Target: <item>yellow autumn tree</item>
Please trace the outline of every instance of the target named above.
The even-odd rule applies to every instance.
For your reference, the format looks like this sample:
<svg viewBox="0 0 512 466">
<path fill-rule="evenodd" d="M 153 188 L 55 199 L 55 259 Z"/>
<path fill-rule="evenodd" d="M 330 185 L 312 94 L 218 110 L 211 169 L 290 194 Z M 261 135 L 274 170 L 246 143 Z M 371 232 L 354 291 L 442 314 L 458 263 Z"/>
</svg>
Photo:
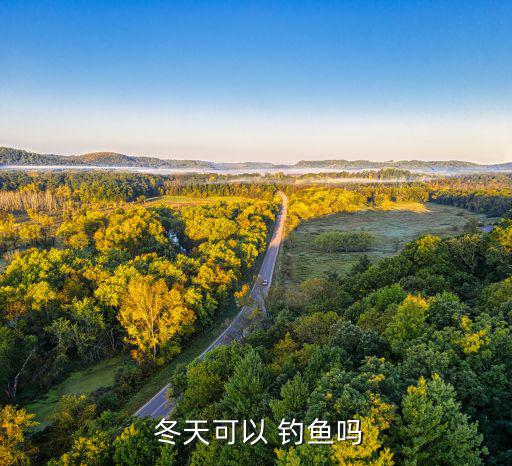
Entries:
<svg viewBox="0 0 512 466">
<path fill-rule="evenodd" d="M 34 224 L 40 228 L 41 233 L 43 241 L 48 241 L 51 237 L 51 230 L 54 222 L 52 217 L 46 214 L 37 211 L 33 209 L 27 209 L 27 213 Z"/>
<path fill-rule="evenodd" d="M 243 306 L 247 305 L 251 303 L 250 293 L 251 289 L 249 283 L 248 285 L 247 283 L 242 286 L 240 290 L 236 291 L 235 291 L 234 295 L 238 306 Z"/>
<path fill-rule="evenodd" d="M 134 358 L 140 361 L 149 361 L 155 364 L 159 362 L 157 358 L 159 350 L 166 346 L 168 350 L 175 352 L 179 351 L 179 347 L 175 341 L 176 337 L 191 331 L 196 317 L 195 313 L 185 306 L 183 298 L 179 290 L 175 288 L 169 290 L 164 280 L 156 280 L 151 276 L 136 277 L 129 282 L 122 304 L 119 315 L 119 320 L 126 332 L 125 341 L 137 347 L 133 354 Z M 176 343 L 170 348 L 170 343 Z"/>
<path fill-rule="evenodd" d="M 4 210 L 0 210 L 0 244 L 2 249 L 6 249 L 11 242 L 15 242 L 16 238 L 16 233 L 15 220 L 13 214 L 8 213 Z"/>
<path fill-rule="evenodd" d="M 483 328 L 479 328 L 467 315 L 463 315 L 460 320 L 460 326 L 463 333 L 463 336 L 456 341 L 456 342 L 462 349 L 465 354 L 477 353 L 481 347 L 489 343 L 490 339 L 489 334 L 490 329 L 489 325 L 485 325 Z"/>
<path fill-rule="evenodd" d="M 347 441 L 336 442 L 332 447 L 332 458 L 340 465 L 360 465 L 383 466 L 390 466 L 394 464 L 393 455 L 389 448 L 383 448 L 382 431 L 388 429 L 394 417 L 394 409 L 392 405 L 383 402 L 378 395 L 371 395 L 371 405 L 369 412 L 366 416 L 355 417 L 361 421 L 362 441 L 359 445 L 355 445 L 353 442 Z"/>
<path fill-rule="evenodd" d="M 17 409 L 11 405 L 7 405 L 0 410 L 0 463 L 4 466 L 19 465 L 30 464 L 30 457 L 37 452 L 26 438 L 26 432 L 32 427 L 39 424 L 33 420 L 36 415 L 30 414 L 23 409 Z"/>
</svg>

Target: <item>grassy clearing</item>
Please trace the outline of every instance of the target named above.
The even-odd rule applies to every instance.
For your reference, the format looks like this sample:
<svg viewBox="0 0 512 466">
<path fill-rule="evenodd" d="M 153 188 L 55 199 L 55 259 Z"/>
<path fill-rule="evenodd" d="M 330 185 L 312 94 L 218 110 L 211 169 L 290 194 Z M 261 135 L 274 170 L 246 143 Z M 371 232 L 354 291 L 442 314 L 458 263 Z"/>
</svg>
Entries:
<svg viewBox="0 0 512 466">
<path fill-rule="evenodd" d="M 40 429 L 48 425 L 48 418 L 58 407 L 60 399 L 63 395 L 76 394 L 89 394 L 101 388 L 107 388 L 114 385 L 115 377 L 116 373 L 124 366 L 131 363 L 127 356 L 119 356 L 113 358 L 107 359 L 85 369 L 73 372 L 63 381 L 50 389 L 43 397 L 36 401 L 25 406 L 28 411 L 36 414 L 36 420 L 41 423 L 38 427 Z"/>
<path fill-rule="evenodd" d="M 342 274 L 346 273 L 363 253 L 322 252 L 315 248 L 314 239 L 320 233 L 331 230 L 346 231 L 365 230 L 376 236 L 376 242 L 367 254 L 373 261 L 396 254 L 408 242 L 422 235 L 429 233 L 444 237 L 463 233 L 466 225 L 472 218 L 483 224 L 495 223 L 495 219 L 490 219 L 481 214 L 476 214 L 463 209 L 431 203 L 422 204 L 416 203 L 398 204 L 390 203 L 385 209 L 360 211 L 353 213 L 342 213 L 311 220 L 299 226 L 295 231 L 291 232 L 285 242 L 279 258 L 278 285 L 284 283 L 284 287 L 293 287 L 306 279 L 321 276 L 328 271 L 334 270 Z"/>
<path fill-rule="evenodd" d="M 221 201 L 228 203 L 232 203 L 247 200 L 247 198 L 232 196 L 220 197 L 222 196 L 214 196 L 205 198 L 185 196 L 176 196 L 168 195 L 150 199 L 143 204 L 146 206 L 164 205 L 172 207 L 178 207 L 198 205 L 206 205 Z"/>
</svg>

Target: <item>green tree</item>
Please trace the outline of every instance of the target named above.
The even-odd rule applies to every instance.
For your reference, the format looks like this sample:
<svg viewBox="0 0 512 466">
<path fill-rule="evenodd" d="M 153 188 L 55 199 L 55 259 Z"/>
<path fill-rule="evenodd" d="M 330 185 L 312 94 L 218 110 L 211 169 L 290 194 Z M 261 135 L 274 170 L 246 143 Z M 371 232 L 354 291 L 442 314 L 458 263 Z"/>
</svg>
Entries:
<svg viewBox="0 0 512 466">
<path fill-rule="evenodd" d="M 269 404 L 272 410 L 274 418 L 278 424 L 281 419 L 303 419 L 306 412 L 309 394 L 309 388 L 299 372 L 293 378 L 288 381 L 281 387 L 280 391 L 281 399 L 272 399 Z"/>
<path fill-rule="evenodd" d="M 11 375 L 14 370 L 13 363 L 13 359 L 17 350 L 16 347 L 16 342 L 14 333 L 8 326 L 0 326 L 0 380 L 2 380 L 2 384 L 11 379 Z"/>
<path fill-rule="evenodd" d="M 336 313 L 331 311 L 332 312 L 319 312 L 299 317 L 292 325 L 294 335 L 296 340 L 302 344 L 307 343 L 313 343 L 322 344 L 326 343 L 329 337 L 330 328 L 341 318 Z"/>
<path fill-rule="evenodd" d="M 225 395 L 222 401 L 222 405 L 227 411 L 231 415 L 236 419 L 261 419 L 267 410 L 268 396 L 267 390 L 270 382 L 268 370 L 264 366 L 260 357 L 254 349 L 250 348 L 245 356 L 236 366 L 233 374 L 225 385 Z"/>
<path fill-rule="evenodd" d="M 390 427 L 391 423 L 394 419 L 394 406 L 383 402 L 377 395 L 370 394 L 370 406 L 364 410 L 366 415 L 359 415 L 354 416 L 360 420 L 360 426 L 362 434 L 362 440 L 360 444 L 356 445 L 352 442 L 337 442 L 332 445 L 332 457 L 336 460 L 337 464 L 347 466 L 351 465 L 358 466 L 362 465 L 375 466 L 391 466 L 395 464 L 391 450 L 387 447 L 383 447 L 385 431 Z"/>
<path fill-rule="evenodd" d="M 85 437 L 81 436 L 74 441 L 71 450 L 63 455 L 57 460 L 51 460 L 47 466 L 76 466 L 80 465 L 95 466 L 107 466 L 111 464 L 110 457 L 111 444 L 106 434 L 100 432 L 90 437 Z"/>
<path fill-rule="evenodd" d="M 397 451 L 401 454 L 406 465 L 422 465 L 441 464 L 457 466 L 463 464 L 468 466 L 482 464 L 481 454 L 485 451 L 481 448 L 482 436 L 478 432 L 476 423 L 471 423 L 466 415 L 461 412 L 460 405 L 456 400 L 455 390 L 451 385 L 444 382 L 438 375 L 434 375 L 430 381 L 421 378 L 416 386 L 410 386 L 402 400 L 402 416 L 397 429 L 398 442 Z"/>
<path fill-rule="evenodd" d="M 0 371 L 0 375 L 5 384 L 4 387 L 4 392 L 13 404 L 16 400 L 18 388 L 21 377 L 29 371 L 29 364 L 35 355 L 37 347 L 37 338 L 32 335 L 25 335 L 22 340 L 16 339 L 14 331 L 5 326 L 0 328 L 0 361 L 2 364 Z"/>
<path fill-rule="evenodd" d="M 94 235 L 94 239 L 96 247 L 99 251 L 106 252 L 113 249 L 127 252 L 132 257 L 145 252 L 157 252 L 165 254 L 170 253 L 174 250 L 166 234 L 165 228 L 160 221 L 157 213 L 145 208 L 137 208 L 128 210 L 119 210 L 109 216 L 108 224 L 105 228 L 101 228 L 96 231 Z"/>
<path fill-rule="evenodd" d="M 164 280 L 155 281 L 150 275 L 139 278 L 135 278 L 130 282 L 118 317 L 127 334 L 125 340 L 138 348 L 134 354 L 136 359 L 149 361 L 154 364 L 158 362 L 157 358 L 158 350 L 165 347 L 170 354 L 175 354 L 180 348 L 173 339 L 192 330 L 192 325 L 196 318 L 194 313 L 186 307 L 182 297 L 178 290 L 174 289 L 169 291 Z"/>
<path fill-rule="evenodd" d="M 351 363 L 355 366 L 359 365 L 363 361 L 365 357 L 382 354 L 386 346 L 384 338 L 373 331 L 365 331 L 358 326 L 348 321 L 340 320 L 331 327 L 329 341 L 330 346 L 343 350 L 345 360 Z"/>
<path fill-rule="evenodd" d="M 202 410 L 222 399 L 224 395 L 224 383 L 233 373 L 235 366 L 241 359 L 241 345 L 235 343 L 228 345 L 220 345 L 207 354 L 201 359 L 197 359 L 186 367 L 182 374 L 177 373 L 170 383 L 176 391 L 172 394 L 177 397 L 181 395 L 181 399 L 176 409 L 182 417 L 190 419 L 202 419 Z"/>
<path fill-rule="evenodd" d="M 385 330 L 385 335 L 393 351 L 397 352 L 404 348 L 406 343 L 419 337 L 427 330 L 428 326 L 426 322 L 428 315 L 428 304 L 425 299 L 417 296 L 409 295 L 405 299 L 398 307 L 395 314 Z"/>
<path fill-rule="evenodd" d="M 0 210 L 0 244 L 4 250 L 8 248 L 11 243 L 16 243 L 17 234 L 15 224 L 14 216 L 4 210 Z"/>
<path fill-rule="evenodd" d="M 327 466 L 334 466 L 338 464 L 332 457 L 331 449 L 326 445 L 312 445 L 304 442 L 303 444 L 296 447 L 292 447 L 287 450 L 283 449 L 276 449 L 275 451 L 277 459 L 275 464 L 278 466 L 300 466 L 304 465 Z"/>
<path fill-rule="evenodd" d="M 156 461 L 155 466 L 171 466 L 178 463 L 177 459 L 178 455 L 178 452 L 173 445 L 169 444 L 163 444 L 160 448 L 160 455 Z"/>
<path fill-rule="evenodd" d="M 20 239 L 25 242 L 32 246 L 34 246 L 42 242 L 44 237 L 42 229 L 40 225 L 36 224 L 28 223 L 24 223 L 26 224 L 21 225 L 18 230 Z"/>
<path fill-rule="evenodd" d="M 97 409 L 96 405 L 88 395 L 83 394 L 79 395 L 63 395 L 60 400 L 58 407 L 50 417 L 52 424 L 50 428 L 50 433 L 52 448 L 54 452 L 60 454 L 71 447 L 73 440 L 71 434 L 95 416 Z"/>
<path fill-rule="evenodd" d="M 154 435 L 155 431 L 155 425 L 153 421 L 148 419 L 136 419 L 127 427 L 123 431 L 120 435 L 116 437 L 113 443 L 113 459 L 116 465 L 129 466 L 155 465 L 160 456 L 160 444 L 156 439 Z"/>
<path fill-rule="evenodd" d="M 428 322 L 433 324 L 436 328 L 441 329 L 453 325 L 465 311 L 465 307 L 458 296 L 449 292 L 442 292 L 444 293 L 438 294 L 431 299 L 429 303 Z"/>
</svg>

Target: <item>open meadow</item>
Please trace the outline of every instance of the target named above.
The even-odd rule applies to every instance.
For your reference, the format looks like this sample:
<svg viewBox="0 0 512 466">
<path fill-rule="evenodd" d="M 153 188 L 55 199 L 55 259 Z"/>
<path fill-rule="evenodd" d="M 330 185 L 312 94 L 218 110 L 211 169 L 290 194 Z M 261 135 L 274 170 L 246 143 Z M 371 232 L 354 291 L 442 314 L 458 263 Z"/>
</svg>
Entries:
<svg viewBox="0 0 512 466">
<path fill-rule="evenodd" d="M 278 279 L 279 284 L 284 283 L 286 287 L 300 284 L 303 280 L 320 276 L 330 271 L 335 271 L 341 274 L 347 273 L 363 253 L 359 252 L 324 252 L 315 245 L 315 238 L 321 233 L 334 230 L 343 232 L 366 231 L 374 235 L 375 241 L 370 250 L 366 253 L 372 262 L 395 254 L 401 250 L 406 243 L 426 234 L 432 234 L 444 237 L 459 235 L 467 229 L 469 224 L 489 225 L 494 223 L 496 219 L 455 207 L 431 203 L 412 203 L 395 204 L 389 209 L 371 209 L 348 213 L 338 213 L 305 222 L 289 234 L 280 253 Z"/>
</svg>

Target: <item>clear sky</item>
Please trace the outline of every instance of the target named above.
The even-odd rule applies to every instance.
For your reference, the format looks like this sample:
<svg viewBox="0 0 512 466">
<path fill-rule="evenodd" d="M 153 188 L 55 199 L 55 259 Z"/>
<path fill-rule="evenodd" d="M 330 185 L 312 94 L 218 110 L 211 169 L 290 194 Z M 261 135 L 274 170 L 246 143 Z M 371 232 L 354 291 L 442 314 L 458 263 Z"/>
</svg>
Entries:
<svg viewBox="0 0 512 466">
<path fill-rule="evenodd" d="M 44 152 L 69 154 L 100 150 L 111 150 L 136 155 L 228 161 L 254 160 L 293 162 L 302 159 L 342 158 L 395 159 L 461 159 L 484 162 L 512 161 L 512 1 L 404 1 L 235 1 L 229 2 L 185 1 L 44 1 L 3 1 L 0 7 L 0 144 Z"/>
</svg>

